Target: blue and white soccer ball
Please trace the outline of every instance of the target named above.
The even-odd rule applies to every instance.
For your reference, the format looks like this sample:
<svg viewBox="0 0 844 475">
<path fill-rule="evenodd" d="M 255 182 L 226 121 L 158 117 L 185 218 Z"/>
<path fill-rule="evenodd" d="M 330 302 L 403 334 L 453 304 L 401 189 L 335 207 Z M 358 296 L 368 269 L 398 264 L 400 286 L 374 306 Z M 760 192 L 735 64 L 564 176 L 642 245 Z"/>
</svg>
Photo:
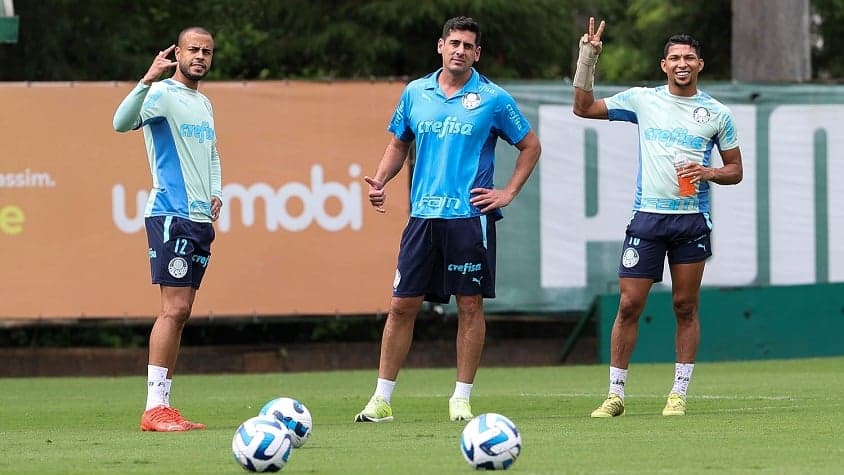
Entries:
<svg viewBox="0 0 844 475">
<path fill-rule="evenodd" d="M 313 423 L 311 414 L 307 407 L 299 401 L 295 399 L 287 397 L 279 397 L 268 402 L 259 410 L 259 415 L 266 415 L 273 416 L 289 429 L 294 448 L 298 448 L 304 445 L 311 434 Z"/>
<path fill-rule="evenodd" d="M 522 442 L 519 430 L 507 417 L 494 413 L 486 413 L 474 417 L 464 428 L 461 439 L 461 452 L 470 465 L 477 469 L 497 470 L 510 468 L 520 454 Z"/>
<path fill-rule="evenodd" d="M 289 430 L 273 417 L 263 416 L 257 416 L 244 421 L 235 432 L 232 442 L 232 449 L 235 459 L 244 469 L 254 472 L 276 472 L 282 469 L 288 461 L 293 449 L 293 444 Z"/>
</svg>

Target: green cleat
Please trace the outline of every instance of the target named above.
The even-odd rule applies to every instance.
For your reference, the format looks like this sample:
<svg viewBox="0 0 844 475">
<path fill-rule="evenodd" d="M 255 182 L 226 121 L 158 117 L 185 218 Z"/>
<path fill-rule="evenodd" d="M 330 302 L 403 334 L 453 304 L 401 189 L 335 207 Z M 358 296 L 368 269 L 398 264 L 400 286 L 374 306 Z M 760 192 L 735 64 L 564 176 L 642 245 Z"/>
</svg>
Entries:
<svg viewBox="0 0 844 475">
<path fill-rule="evenodd" d="M 684 416 L 686 412 L 686 402 L 685 397 L 677 393 L 671 392 L 668 397 L 667 402 L 662 412 L 662 416 Z"/>
<path fill-rule="evenodd" d="M 449 416 L 451 421 L 467 421 L 473 419 L 474 417 L 472 413 L 470 403 L 468 399 L 460 398 L 449 398 Z"/>
<path fill-rule="evenodd" d="M 624 400 L 618 395 L 613 393 L 609 393 L 605 401 L 595 410 L 591 414 L 591 418 L 610 418 L 623 415 L 624 413 Z"/>
<path fill-rule="evenodd" d="M 363 410 L 355 416 L 355 422 L 388 422 L 393 420 L 392 411 L 390 404 L 383 396 L 373 395 Z"/>
</svg>

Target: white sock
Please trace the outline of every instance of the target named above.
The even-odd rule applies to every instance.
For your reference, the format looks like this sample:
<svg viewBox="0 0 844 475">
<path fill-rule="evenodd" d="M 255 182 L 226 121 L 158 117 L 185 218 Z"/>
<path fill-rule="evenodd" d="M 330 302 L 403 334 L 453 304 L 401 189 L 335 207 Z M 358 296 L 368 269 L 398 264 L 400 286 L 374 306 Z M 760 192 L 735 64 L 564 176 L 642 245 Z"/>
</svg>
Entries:
<svg viewBox="0 0 844 475">
<path fill-rule="evenodd" d="M 146 405 L 146 410 L 162 405 L 167 406 L 167 393 L 169 393 L 166 382 L 167 368 L 152 365 L 148 365 L 148 389 Z"/>
<path fill-rule="evenodd" d="M 170 395 L 172 383 L 172 379 L 165 379 L 164 383 L 165 383 L 164 387 L 165 391 L 164 397 L 165 403 L 166 406 L 170 407 Z"/>
<path fill-rule="evenodd" d="M 616 394 L 623 400 L 625 396 L 625 388 L 628 370 L 610 366 L 610 378 L 609 393 Z"/>
<path fill-rule="evenodd" d="M 394 390 L 396 382 L 392 381 L 386 379 L 378 378 L 375 393 L 375 395 L 383 397 L 389 404 L 391 401 L 391 396 Z"/>
<path fill-rule="evenodd" d="M 452 398 L 460 398 L 464 399 L 469 400 L 473 386 L 473 384 L 468 383 L 464 383 L 457 381 L 455 387 Z"/>
<path fill-rule="evenodd" d="M 687 391 L 692 375 L 694 367 L 694 363 L 675 363 L 675 374 L 673 386 L 671 392 L 679 394 L 686 398 Z"/>
</svg>

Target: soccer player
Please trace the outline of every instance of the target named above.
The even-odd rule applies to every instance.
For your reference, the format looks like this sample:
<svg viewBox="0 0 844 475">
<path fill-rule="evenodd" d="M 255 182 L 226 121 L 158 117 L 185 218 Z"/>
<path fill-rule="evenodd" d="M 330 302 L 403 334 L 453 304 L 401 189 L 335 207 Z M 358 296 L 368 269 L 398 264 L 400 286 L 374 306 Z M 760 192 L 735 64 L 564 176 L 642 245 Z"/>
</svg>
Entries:
<svg viewBox="0 0 844 475">
<path fill-rule="evenodd" d="M 437 47 L 443 66 L 433 73 L 409 83 L 403 92 L 388 127 L 393 135 L 373 177 L 366 177 L 371 205 L 379 212 L 385 212 L 385 185 L 401 170 L 411 145 L 415 140 L 416 160 L 412 177 L 410 217 L 402 236 L 389 311 L 382 337 L 378 378 L 374 394 L 363 410 L 354 417 L 356 422 L 379 422 L 392 420 L 391 398 L 399 371 L 410 348 L 415 320 L 424 300 L 445 303 L 455 294 L 458 312 L 458 331 L 456 340 L 457 370 L 455 390 L 449 401 L 449 418 L 456 421 L 472 419 L 470 396 L 485 340 L 484 298 L 495 297 L 495 223 L 502 215 L 500 210 L 514 199 L 530 175 L 540 155 L 540 142 L 509 93 L 473 69 L 481 54 L 481 34 L 479 24 L 470 17 L 455 17 L 445 22 Z M 513 173 L 504 187 L 496 190 L 493 183 L 496 141 L 501 137 L 519 150 Z"/>
<path fill-rule="evenodd" d="M 685 416 L 687 389 L 691 378 L 700 336 L 698 312 L 700 287 L 706 259 L 712 255 L 710 240 L 712 225 L 710 213 L 710 193 L 712 184 L 729 185 L 740 183 L 743 174 L 740 150 L 733 116 L 727 107 L 696 87 L 698 76 L 704 65 L 699 42 L 687 34 L 671 36 L 666 43 L 660 65 L 667 78 L 667 84 L 655 88 L 635 87 L 596 101 L 593 94 L 594 70 L 602 47 L 601 36 L 606 23 L 601 21 L 596 31 L 594 18 L 590 18 L 587 33 L 581 38 L 578 63 L 574 80 L 574 113 L 580 117 L 626 121 L 638 124 L 639 150 L 630 152 L 640 160 L 632 216 L 627 226 L 619 268 L 620 303 L 611 336 L 610 384 L 608 397 L 590 416 L 598 418 L 615 417 L 624 414 L 624 393 L 629 363 L 637 338 L 638 322 L 653 283 L 662 281 L 664 261 L 667 254 L 672 281 L 673 308 L 677 324 L 675 378 L 662 414 L 666 416 Z M 717 146 L 724 166 L 718 168 L 713 164 L 712 153 Z M 691 192 L 685 192 L 680 184 L 684 179 L 691 182 Z M 685 157 L 686 162 L 675 169 L 675 159 Z"/>
<path fill-rule="evenodd" d="M 190 27 L 180 32 L 176 45 L 172 45 L 158 53 L 145 75 L 118 107 L 113 120 L 114 129 L 119 132 L 143 128 L 152 178 L 152 188 L 144 214 L 149 247 L 152 283 L 160 285 L 161 309 L 152 328 L 149 341 L 148 386 L 146 409 L 141 418 L 140 430 L 166 432 L 203 429 L 206 425 L 185 420 L 176 409 L 170 407 L 170 390 L 183 328 L 190 315 L 194 300 L 210 259 L 210 246 L 216 235 L 212 224 L 218 217 L 222 206 L 221 171 L 212 107 L 208 98 L 198 91 L 199 82 L 206 76 L 212 63 L 214 40 L 209 32 L 199 27 Z M 175 66 L 175 72 L 171 78 L 156 82 L 160 75 Z M 172 51 L 176 61 L 167 58 Z"/>
</svg>

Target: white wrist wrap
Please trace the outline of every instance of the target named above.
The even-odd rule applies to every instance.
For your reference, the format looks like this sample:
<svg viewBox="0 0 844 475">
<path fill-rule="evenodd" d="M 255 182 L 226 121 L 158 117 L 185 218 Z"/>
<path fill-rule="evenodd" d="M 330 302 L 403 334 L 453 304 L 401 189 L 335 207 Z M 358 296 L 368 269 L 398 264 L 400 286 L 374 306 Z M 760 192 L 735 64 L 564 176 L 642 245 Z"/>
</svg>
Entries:
<svg viewBox="0 0 844 475">
<path fill-rule="evenodd" d="M 594 72 L 599 55 L 595 51 L 594 47 L 589 42 L 581 41 L 579 45 L 579 54 L 575 74 L 573 81 L 573 86 L 588 92 L 593 90 L 594 78 Z"/>
</svg>

